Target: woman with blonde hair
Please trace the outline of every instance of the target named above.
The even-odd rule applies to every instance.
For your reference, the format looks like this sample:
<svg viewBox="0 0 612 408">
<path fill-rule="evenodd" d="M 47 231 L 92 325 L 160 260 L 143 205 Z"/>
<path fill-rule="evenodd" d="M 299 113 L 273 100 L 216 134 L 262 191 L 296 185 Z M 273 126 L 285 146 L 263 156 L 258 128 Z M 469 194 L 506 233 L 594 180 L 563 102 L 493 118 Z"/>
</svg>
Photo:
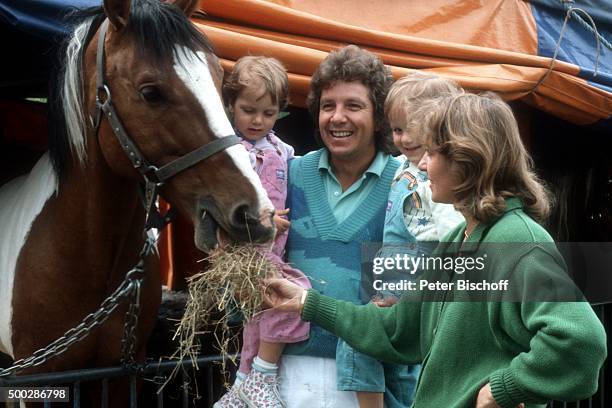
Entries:
<svg viewBox="0 0 612 408">
<path fill-rule="evenodd" d="M 427 151 L 421 164 L 429 173 L 433 201 L 452 203 L 467 220 L 447 235 L 434 254 L 446 254 L 452 243 L 462 251 L 491 243 L 515 244 L 512 250 L 491 255 L 486 261 L 496 275 L 520 283 L 526 290 L 511 298 L 505 294 L 492 301 L 461 299 L 462 293 L 448 289 L 469 274 L 456 270 L 433 276 L 446 277 L 447 281 L 430 289 L 428 293 L 406 292 L 399 303 L 389 308 L 380 308 L 374 305 L 357 306 L 322 295 L 314 290 L 305 290 L 285 280 L 269 280 L 265 294 L 268 303 L 275 308 L 300 312 L 303 319 L 317 324 L 344 339 L 354 348 L 382 360 L 404 364 L 423 363 L 414 399 L 414 407 L 526 407 L 543 406 L 550 400 L 572 401 L 588 397 L 596 391 L 599 371 L 606 356 L 606 337 L 604 329 L 587 302 L 561 299 L 552 302 L 539 300 L 537 292 L 542 283 L 566 274 L 565 265 L 550 236 L 538 223 L 548 215 L 549 203 L 543 187 L 531 169 L 530 159 L 520 139 L 517 125 L 509 107 L 496 96 L 464 94 L 439 98 L 421 108 L 420 114 Z M 422 302 L 424 296 L 435 301 Z"/>
</svg>

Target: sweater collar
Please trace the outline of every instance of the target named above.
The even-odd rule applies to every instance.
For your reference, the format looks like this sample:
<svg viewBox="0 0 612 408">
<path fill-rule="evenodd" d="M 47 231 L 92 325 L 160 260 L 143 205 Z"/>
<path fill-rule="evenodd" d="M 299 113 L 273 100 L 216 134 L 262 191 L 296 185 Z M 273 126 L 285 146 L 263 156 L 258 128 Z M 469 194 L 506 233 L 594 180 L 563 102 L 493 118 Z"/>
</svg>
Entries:
<svg viewBox="0 0 612 408">
<path fill-rule="evenodd" d="M 378 180 L 368 199 L 364 200 L 352 214 L 342 222 L 338 224 L 326 199 L 322 199 L 321 192 L 325 190 L 319 168 L 320 157 L 327 149 L 321 149 L 303 157 L 303 172 L 304 194 L 311 212 L 316 220 L 315 225 L 321 237 L 325 239 L 334 239 L 343 242 L 349 242 L 357 231 L 363 227 L 365 222 L 371 219 L 374 215 L 386 202 L 389 188 L 398 164 L 396 160 L 383 153 L 377 153 L 382 155 L 385 164 Z"/>
<path fill-rule="evenodd" d="M 484 238 L 489 229 L 500 219 L 510 212 L 518 209 L 522 209 L 523 205 L 520 199 L 516 197 L 509 197 L 505 199 L 506 207 L 502 214 L 490 222 L 485 224 L 486 223 L 479 223 L 468 237 L 465 242 L 470 243 L 480 243 Z M 465 226 L 461 230 L 460 240 L 464 235 L 465 230 Z"/>
<path fill-rule="evenodd" d="M 389 156 L 380 151 L 377 151 L 376 155 L 371 163 L 362 176 L 364 177 L 368 174 L 372 174 L 380 177 L 384 170 L 388 160 Z M 328 150 L 324 148 L 321 152 L 318 165 L 318 170 L 325 170 L 329 173 L 335 177 L 335 175 L 331 166 L 329 154 Z"/>
<path fill-rule="evenodd" d="M 524 208 L 521 200 L 515 197 L 505 198 L 506 208 L 500 216 L 488 223 L 479 223 L 465 241 L 463 240 L 466 227 L 465 220 L 448 236 L 445 242 L 441 242 L 435 252 L 439 254 L 455 254 L 460 252 L 463 254 L 469 254 L 478 251 L 481 244 L 490 229 L 496 222 L 507 214 L 518 209 Z"/>
</svg>

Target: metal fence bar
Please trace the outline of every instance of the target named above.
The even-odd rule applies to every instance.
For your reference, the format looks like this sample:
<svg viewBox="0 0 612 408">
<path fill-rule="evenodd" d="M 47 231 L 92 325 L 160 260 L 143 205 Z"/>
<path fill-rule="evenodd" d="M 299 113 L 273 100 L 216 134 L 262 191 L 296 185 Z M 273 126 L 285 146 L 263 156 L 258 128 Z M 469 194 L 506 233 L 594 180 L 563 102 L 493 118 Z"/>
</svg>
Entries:
<svg viewBox="0 0 612 408">
<path fill-rule="evenodd" d="M 110 367 L 106 368 L 101 368 L 74 370 L 60 372 L 56 372 L 10 377 L 0 380 L 0 386 L 15 386 L 19 385 L 28 386 L 40 386 L 52 384 L 64 384 L 97 380 L 104 378 L 113 378 L 125 376 L 129 374 L 121 367 Z"/>
<path fill-rule="evenodd" d="M 129 376 L 133 372 L 120 366 L 115 367 L 96 368 L 39 374 L 9 377 L 0 379 L 0 386 L 15 386 L 19 385 L 28 386 L 39 386 L 57 384 L 64 384 L 97 380 L 105 378 L 111 379 L 113 378 Z M 144 375 L 149 375 L 161 372 L 172 371 L 178 364 L 183 367 L 193 365 L 190 360 L 179 362 L 173 361 L 151 362 L 145 364 L 140 372 Z M 206 365 L 213 362 L 218 362 L 222 361 L 221 356 L 205 356 L 194 360 L 199 365 Z M 230 355 L 228 358 L 235 357 Z"/>
<path fill-rule="evenodd" d="M 137 377 L 133 375 L 131 376 L 130 377 L 130 408 L 137 408 L 138 403 L 137 396 Z"/>
<path fill-rule="evenodd" d="M 138 402 L 132 403 L 132 391 L 136 386 L 132 387 L 137 375 L 143 377 L 150 375 L 161 377 L 160 373 L 170 372 L 180 366 L 183 385 L 180 394 L 180 405 L 185 408 L 189 408 L 190 396 L 190 380 L 198 381 L 190 378 L 186 368 L 195 364 L 199 366 L 205 366 L 204 385 L 206 396 L 205 402 L 209 407 L 213 405 L 215 385 L 212 380 L 214 368 L 211 363 L 223 361 L 221 356 L 207 356 L 196 359 L 194 363 L 190 360 L 180 362 L 172 361 L 149 362 L 139 367 L 137 371 L 126 369 L 122 367 L 111 367 L 88 369 L 0 378 L 0 387 L 11 386 L 50 386 L 64 384 L 72 384 L 73 402 L 73 408 L 80 408 L 80 388 L 82 382 L 102 380 L 102 407 L 108 408 L 108 380 L 120 377 L 130 377 L 130 395 L 131 406 L 136 407 Z M 612 358 L 608 357 L 600 373 L 598 392 L 594 396 L 586 400 L 569 403 L 555 401 L 548 404 L 549 408 L 570 408 L 591 407 L 608 408 L 612 407 L 612 400 L 608 401 L 611 390 L 609 380 L 612 376 Z M 612 349 L 612 303 L 593 306 L 608 335 L 608 350 Z M 156 404 L 157 408 L 164 408 L 164 390 L 158 390 L 156 397 Z M 232 360 L 239 356 L 235 355 L 227 358 Z M 163 382 L 153 381 L 158 385 Z M 45 407 L 50 406 L 45 403 Z"/>
<path fill-rule="evenodd" d="M 182 369 L 182 382 L 183 380 L 182 389 L 182 408 L 188 408 L 189 392 L 188 381 L 185 369 Z"/>
<path fill-rule="evenodd" d="M 74 382 L 73 391 L 73 408 L 80 408 L 80 384 L 79 380 Z"/>
<path fill-rule="evenodd" d="M 109 387 L 108 382 L 109 382 L 108 378 L 104 378 L 102 381 L 102 394 L 101 398 L 102 404 L 101 403 L 102 408 L 108 408 L 109 401 L 108 388 Z"/>
<path fill-rule="evenodd" d="M 164 394 L 163 393 L 163 388 L 156 393 L 157 395 L 157 408 L 163 408 L 163 398 Z"/>
<path fill-rule="evenodd" d="M 37 386 L 72 385 L 72 408 L 80 408 L 82 404 L 80 400 L 81 396 L 81 386 L 82 382 L 102 381 L 100 399 L 102 408 L 108 408 L 109 402 L 109 379 L 130 376 L 130 403 L 132 407 L 137 407 L 136 382 L 135 372 L 119 366 L 101 368 L 72 370 L 68 371 L 8 377 L 0 379 L 0 386 Z M 197 359 L 193 364 L 190 360 L 181 362 L 172 361 L 150 362 L 142 366 L 138 371 L 138 375 L 147 376 L 172 371 L 179 364 L 184 383 L 181 392 L 181 407 L 189 407 L 191 393 L 189 386 L 191 380 L 187 369 L 194 364 L 205 367 L 204 384 L 203 389 L 206 390 L 206 401 L 211 407 L 214 399 L 214 384 L 211 378 L 215 367 L 210 363 L 222 361 L 221 356 L 205 356 Z M 159 390 L 155 399 L 157 407 L 164 408 L 164 390 Z M 45 407 L 51 406 L 45 402 Z M 229 356 L 233 359 L 238 356 Z"/>
<path fill-rule="evenodd" d="M 212 378 L 213 380 L 213 368 L 212 364 L 208 364 L 206 367 L 207 372 L 206 379 L 206 385 L 207 403 L 210 408 L 213 404 L 214 395 L 213 383 Z"/>
<path fill-rule="evenodd" d="M 606 381 L 605 382 L 606 377 L 606 373 L 605 370 L 602 370 L 600 377 L 599 392 L 600 390 L 600 408 L 605 408 L 604 406 L 604 402 L 606 399 L 606 385 L 605 387 Z M 611 336 L 612 332 L 608 335 Z M 610 354 L 610 350 L 608 347 L 609 352 Z"/>
<path fill-rule="evenodd" d="M 599 395 L 600 399 L 600 408 L 604 408 L 607 400 L 606 395 L 607 392 L 606 385 L 611 383 L 610 381 L 606 382 L 606 378 L 612 378 L 612 357 L 610 357 L 610 352 L 612 344 L 612 303 L 607 305 L 601 305 L 600 308 L 601 313 L 600 318 L 607 332 L 608 340 L 608 371 L 604 368 L 600 375 Z"/>
</svg>

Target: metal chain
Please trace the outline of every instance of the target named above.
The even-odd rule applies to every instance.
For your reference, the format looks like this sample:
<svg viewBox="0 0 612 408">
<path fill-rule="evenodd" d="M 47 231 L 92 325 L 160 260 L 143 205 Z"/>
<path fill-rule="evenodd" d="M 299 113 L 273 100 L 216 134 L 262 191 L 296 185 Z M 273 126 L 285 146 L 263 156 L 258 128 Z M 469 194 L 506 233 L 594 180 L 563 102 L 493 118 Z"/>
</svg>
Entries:
<svg viewBox="0 0 612 408">
<path fill-rule="evenodd" d="M 135 370 L 138 367 L 135 359 L 135 348 L 137 340 L 136 331 L 140 308 L 140 296 L 142 279 L 136 279 L 134 282 L 135 286 L 132 295 L 132 300 L 126 313 L 123 335 L 121 345 L 121 362 L 124 367 Z"/>
<path fill-rule="evenodd" d="M 123 358 L 134 363 L 134 350 L 136 342 L 135 331 L 138 320 L 140 289 L 143 277 L 144 267 L 144 258 L 152 252 L 156 241 L 147 235 L 140 256 L 139 262 L 127 273 L 125 278 L 112 294 L 105 299 L 97 311 L 86 316 L 79 325 L 69 330 L 61 337 L 57 339 L 47 346 L 34 352 L 31 356 L 15 361 L 11 367 L 4 369 L 0 369 L 0 378 L 9 376 L 26 369 L 38 366 L 68 350 L 71 346 L 87 337 L 93 328 L 104 323 L 118 306 L 122 298 L 127 297 L 132 293 L 132 301 L 126 316 L 126 322 L 124 328 L 124 337 L 122 341 L 122 348 Z M 127 344 L 124 350 L 123 344 Z"/>
</svg>

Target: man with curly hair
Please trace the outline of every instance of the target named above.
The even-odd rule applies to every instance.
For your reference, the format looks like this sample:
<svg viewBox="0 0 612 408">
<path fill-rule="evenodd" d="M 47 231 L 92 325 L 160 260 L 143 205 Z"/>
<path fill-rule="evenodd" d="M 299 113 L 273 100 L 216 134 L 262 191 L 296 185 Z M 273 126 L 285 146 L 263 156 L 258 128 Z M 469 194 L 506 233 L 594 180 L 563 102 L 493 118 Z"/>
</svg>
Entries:
<svg viewBox="0 0 612 408">
<path fill-rule="evenodd" d="M 385 213 L 390 184 L 399 163 L 389 154 L 393 149 L 389 126 L 384 115 L 384 103 L 387 92 L 393 80 L 389 70 L 378 57 L 352 44 L 330 54 L 318 67 L 312 78 L 308 106 L 315 123 L 317 140 L 324 145 L 321 149 L 291 161 L 289 171 L 288 206 L 291 210 L 291 226 L 287 248 L 288 261 L 307 275 L 315 289 L 330 296 L 360 304 L 361 262 L 362 243 L 382 241 Z M 339 390 L 336 380 L 336 350 L 338 338 L 316 325 L 311 325 L 309 340 L 286 347 L 281 366 L 281 394 L 288 407 L 359 407 L 355 390 Z"/>
</svg>

